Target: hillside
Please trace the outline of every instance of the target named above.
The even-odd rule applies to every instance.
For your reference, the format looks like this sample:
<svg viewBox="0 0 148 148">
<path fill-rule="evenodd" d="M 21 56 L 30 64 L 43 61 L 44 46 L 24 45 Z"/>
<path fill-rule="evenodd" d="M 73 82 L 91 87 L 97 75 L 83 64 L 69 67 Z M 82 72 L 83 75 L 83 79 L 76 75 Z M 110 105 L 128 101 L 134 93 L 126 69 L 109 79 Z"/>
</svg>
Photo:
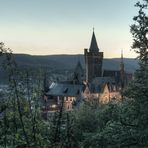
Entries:
<svg viewBox="0 0 148 148">
<path fill-rule="evenodd" d="M 22 66 L 39 67 L 47 67 L 55 69 L 73 69 L 75 66 L 78 60 L 80 60 L 84 68 L 84 56 L 82 55 L 55 55 L 39 56 L 35 56 L 23 54 L 14 54 L 14 57 L 18 65 Z M 113 58 L 111 59 L 104 59 L 103 64 L 103 69 L 119 69 L 120 65 L 120 58 Z M 124 60 L 125 66 L 126 71 L 133 72 L 138 68 L 137 60 L 129 58 L 125 58 Z"/>
<path fill-rule="evenodd" d="M 52 70 L 60 71 L 63 70 L 73 70 L 78 60 L 80 60 L 84 68 L 85 68 L 84 63 L 84 56 L 82 55 L 54 55 L 40 56 L 36 56 L 24 54 L 14 54 L 13 56 L 20 68 L 32 68 L 34 69 L 42 67 L 45 68 Z M 111 59 L 104 59 L 103 64 L 103 69 L 118 70 L 120 66 L 120 58 L 113 58 Z M 126 71 L 131 72 L 133 73 L 138 67 L 138 61 L 134 59 L 126 58 L 124 59 L 125 67 Z M 4 80 L 6 76 L 2 69 L 0 69 L 0 82 L 2 82 L 3 78 Z M 2 59 L 0 59 L 0 63 L 2 63 Z"/>
</svg>

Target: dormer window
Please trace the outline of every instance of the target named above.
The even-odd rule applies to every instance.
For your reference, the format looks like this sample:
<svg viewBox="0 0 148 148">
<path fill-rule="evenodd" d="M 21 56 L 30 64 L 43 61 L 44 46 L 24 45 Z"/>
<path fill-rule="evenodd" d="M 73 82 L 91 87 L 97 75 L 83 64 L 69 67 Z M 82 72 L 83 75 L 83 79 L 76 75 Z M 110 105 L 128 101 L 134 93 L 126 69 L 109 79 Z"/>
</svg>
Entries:
<svg viewBox="0 0 148 148">
<path fill-rule="evenodd" d="M 63 93 L 67 93 L 68 92 L 68 88 L 65 88 L 63 91 Z"/>
</svg>

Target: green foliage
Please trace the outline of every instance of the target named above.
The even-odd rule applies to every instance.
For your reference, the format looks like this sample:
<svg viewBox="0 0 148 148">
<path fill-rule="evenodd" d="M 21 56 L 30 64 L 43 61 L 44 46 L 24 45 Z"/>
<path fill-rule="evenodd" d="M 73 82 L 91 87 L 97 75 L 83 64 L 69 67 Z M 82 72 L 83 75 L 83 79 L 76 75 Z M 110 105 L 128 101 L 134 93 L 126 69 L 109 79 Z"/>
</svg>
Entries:
<svg viewBox="0 0 148 148">
<path fill-rule="evenodd" d="M 121 116 L 123 125 L 129 127 L 130 134 L 129 132 L 127 135 L 127 139 L 133 139 L 129 141 L 128 140 L 127 145 L 131 146 L 142 147 L 148 147 L 148 141 L 147 143 L 148 135 L 148 113 L 147 115 L 148 109 L 148 35 L 148 17 L 145 10 L 146 10 L 148 5 L 148 1 L 144 0 L 143 3 L 138 2 L 135 6 L 139 7 L 139 11 L 138 16 L 134 17 L 135 24 L 131 26 L 131 32 L 133 36 L 134 40 L 133 45 L 133 49 L 137 49 L 136 51 L 139 55 L 139 62 L 140 68 L 136 71 L 134 79 L 127 89 L 125 90 L 124 94 L 125 98 L 125 102 L 122 105 L 122 112 Z"/>
<path fill-rule="evenodd" d="M 19 147 L 34 148 L 107 148 L 131 147 L 130 148 L 148 147 L 148 74 L 148 40 L 147 36 L 148 32 L 148 18 L 145 10 L 146 10 L 148 4 L 148 0 L 143 0 L 143 4 L 139 2 L 135 5 L 139 8 L 138 16 L 134 17 L 135 24 L 131 26 L 131 32 L 134 38 L 133 47 L 139 55 L 139 61 L 140 68 L 136 71 L 134 79 L 123 93 L 125 99 L 121 102 L 115 102 L 113 101 L 106 104 L 99 104 L 96 100 L 86 102 L 79 108 L 71 112 L 64 112 L 62 105 L 60 110 L 51 116 L 46 121 L 42 118 L 41 101 L 43 94 L 43 74 L 42 69 L 35 73 L 29 70 L 20 71 L 17 66 L 12 56 L 12 53 L 10 49 L 5 48 L 3 43 L 0 43 L 0 56 L 4 58 L 3 66 L 9 77 L 9 86 L 5 93 L 0 93 L 0 147 L 21 148 Z"/>
<path fill-rule="evenodd" d="M 97 116 L 98 116 L 97 112 L 96 107 L 95 108 L 93 104 L 92 106 L 90 103 L 88 104 L 89 103 L 85 104 L 80 109 L 76 110 L 75 114 L 77 122 L 77 127 L 78 125 L 79 130 L 81 130 L 85 133 L 88 133 L 95 132 L 97 127 L 98 127 L 98 121 L 99 123 Z"/>
<path fill-rule="evenodd" d="M 147 0 L 143 0 L 143 3 L 137 2 L 135 6 L 139 8 L 138 15 L 133 18 L 133 19 L 135 22 L 136 23 L 131 26 L 131 32 L 133 36 L 133 40 L 134 40 L 132 48 L 135 49 L 137 50 L 135 51 L 139 54 L 138 58 L 142 61 L 140 62 L 147 62 L 148 60 L 148 17 L 146 13 L 148 4 L 148 1 Z"/>
<path fill-rule="evenodd" d="M 117 134 L 116 128 L 113 132 L 111 125 L 112 126 L 118 125 L 117 124 L 119 120 L 119 115 L 120 105 L 115 102 L 110 102 L 107 104 L 99 104 L 96 102 L 92 101 L 85 104 L 84 104 L 82 108 L 75 112 L 76 120 L 76 125 L 79 130 L 80 136 L 79 134 L 80 138 L 78 139 L 82 140 L 80 142 L 83 147 L 90 147 L 94 148 L 99 147 L 105 147 L 111 144 L 111 140 L 114 145 L 113 147 L 115 146 L 117 141 L 115 142 L 113 140 L 113 133 L 116 134 Z M 118 130 L 119 132 L 120 134 L 120 130 Z"/>
<path fill-rule="evenodd" d="M 43 147 L 47 146 L 46 141 L 44 141 L 44 137 L 43 132 L 46 127 L 44 121 L 41 116 L 40 103 L 41 96 L 42 92 L 41 84 L 42 80 L 43 79 L 39 78 L 35 81 L 35 79 L 33 79 L 33 75 L 32 74 L 29 78 L 27 74 L 26 76 L 26 71 L 21 72 L 19 71 L 18 70 L 17 66 L 14 60 L 13 61 L 11 50 L 5 48 L 3 43 L 1 43 L 1 47 L 0 48 L 1 52 L 1 56 L 5 57 L 4 58 L 3 68 L 4 66 L 4 68 L 7 72 L 9 76 L 9 85 L 3 96 L 1 100 L 2 103 L 0 105 L 1 110 L 0 115 L 1 130 L 0 135 L 1 139 L 0 140 L 0 145 L 6 147 Z M 38 73 L 38 76 L 40 76 L 40 73 Z"/>
</svg>

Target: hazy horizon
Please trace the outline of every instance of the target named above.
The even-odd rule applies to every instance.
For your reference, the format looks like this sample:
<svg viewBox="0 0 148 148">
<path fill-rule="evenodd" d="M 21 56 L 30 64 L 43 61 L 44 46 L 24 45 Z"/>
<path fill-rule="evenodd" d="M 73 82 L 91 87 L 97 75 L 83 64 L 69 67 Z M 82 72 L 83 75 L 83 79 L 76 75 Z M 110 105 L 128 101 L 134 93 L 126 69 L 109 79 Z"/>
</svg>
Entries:
<svg viewBox="0 0 148 148">
<path fill-rule="evenodd" d="M 59 54 L 47 54 L 43 55 L 35 54 L 21 53 L 14 53 L 13 51 L 13 54 L 18 55 L 22 55 L 35 56 L 76 56 L 76 55 L 80 56 L 84 56 L 83 52 L 82 54 L 76 54 L 78 53 L 74 54 L 63 54 L 65 53 L 61 54 L 63 53 Z M 105 57 L 102 59 L 117 59 L 115 58 L 120 59 L 121 58 L 121 54 L 119 57 Z M 138 60 L 137 57 L 122 57 L 125 59 L 131 59 Z"/>
</svg>

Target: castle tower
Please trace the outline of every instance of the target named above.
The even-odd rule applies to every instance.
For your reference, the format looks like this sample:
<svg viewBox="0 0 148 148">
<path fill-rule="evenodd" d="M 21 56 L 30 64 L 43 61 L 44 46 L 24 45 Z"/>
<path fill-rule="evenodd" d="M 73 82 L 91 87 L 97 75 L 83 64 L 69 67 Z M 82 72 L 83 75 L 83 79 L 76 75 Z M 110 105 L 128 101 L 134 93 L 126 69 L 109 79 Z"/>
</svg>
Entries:
<svg viewBox="0 0 148 148">
<path fill-rule="evenodd" d="M 86 68 L 86 80 L 87 82 L 91 82 L 93 78 L 97 77 L 101 77 L 102 75 L 102 68 L 103 56 L 103 52 L 99 52 L 99 50 L 96 39 L 95 34 L 93 29 L 93 31 L 90 47 L 88 51 L 88 49 L 84 49 L 85 62 Z"/>
</svg>

